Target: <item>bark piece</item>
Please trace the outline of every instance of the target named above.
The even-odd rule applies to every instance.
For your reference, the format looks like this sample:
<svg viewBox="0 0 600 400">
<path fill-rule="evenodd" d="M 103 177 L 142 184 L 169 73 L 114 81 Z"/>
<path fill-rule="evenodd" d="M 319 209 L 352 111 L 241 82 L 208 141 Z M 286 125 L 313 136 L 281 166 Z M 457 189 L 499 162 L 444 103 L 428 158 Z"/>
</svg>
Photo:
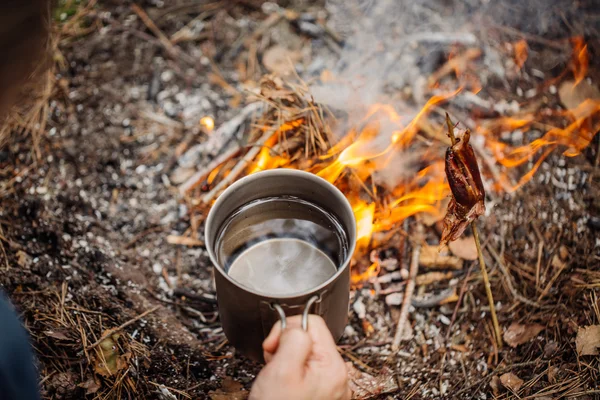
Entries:
<svg viewBox="0 0 600 400">
<path fill-rule="evenodd" d="M 502 385 L 514 392 L 518 392 L 518 391 L 522 386 L 524 382 L 524 381 L 514 374 L 512 373 L 506 373 L 500 376 L 500 381 Z"/>
</svg>

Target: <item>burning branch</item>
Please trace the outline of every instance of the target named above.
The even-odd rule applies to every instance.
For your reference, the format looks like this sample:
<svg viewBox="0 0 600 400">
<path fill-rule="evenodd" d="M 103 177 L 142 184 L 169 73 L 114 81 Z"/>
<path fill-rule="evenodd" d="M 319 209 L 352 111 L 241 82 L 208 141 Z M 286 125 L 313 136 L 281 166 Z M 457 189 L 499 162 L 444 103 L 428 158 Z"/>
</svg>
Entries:
<svg viewBox="0 0 600 400">
<path fill-rule="evenodd" d="M 257 156 L 265 142 L 279 130 L 280 124 L 267 130 L 253 145 L 253 147 L 246 154 L 236 165 L 223 180 L 222 180 L 209 192 L 203 197 L 202 201 L 206 204 L 211 202 L 220 191 L 233 182 L 243 171 L 252 160 Z"/>
<path fill-rule="evenodd" d="M 454 126 L 447 113 L 446 120 L 448 127 L 448 132 L 452 145 L 446 152 L 446 173 L 452 193 L 452 196 L 444 222 L 444 229 L 442 235 L 441 244 L 456 240 L 464 231 L 469 223 L 471 225 L 477 249 L 480 267 L 488 299 L 498 347 L 502 347 L 502 337 L 496 313 L 492 291 L 484 260 L 476 223 L 476 219 L 485 213 L 485 207 L 484 203 L 485 193 L 478 166 L 473 149 L 469 144 L 470 132 L 466 130 L 462 138 L 458 140 L 454 134 Z"/>
</svg>

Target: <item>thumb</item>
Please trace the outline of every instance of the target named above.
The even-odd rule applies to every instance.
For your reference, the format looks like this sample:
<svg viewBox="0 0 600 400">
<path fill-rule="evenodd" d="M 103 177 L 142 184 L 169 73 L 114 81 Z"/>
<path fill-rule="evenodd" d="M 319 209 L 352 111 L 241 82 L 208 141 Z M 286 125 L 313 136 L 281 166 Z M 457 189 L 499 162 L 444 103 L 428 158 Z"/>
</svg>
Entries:
<svg viewBox="0 0 600 400">
<path fill-rule="evenodd" d="M 312 340 L 307 332 L 297 328 L 283 330 L 279 341 L 279 345 L 271 363 L 276 364 L 283 375 L 294 374 L 298 375 L 300 370 L 303 377 L 307 361 L 311 353 L 313 344 Z"/>
</svg>

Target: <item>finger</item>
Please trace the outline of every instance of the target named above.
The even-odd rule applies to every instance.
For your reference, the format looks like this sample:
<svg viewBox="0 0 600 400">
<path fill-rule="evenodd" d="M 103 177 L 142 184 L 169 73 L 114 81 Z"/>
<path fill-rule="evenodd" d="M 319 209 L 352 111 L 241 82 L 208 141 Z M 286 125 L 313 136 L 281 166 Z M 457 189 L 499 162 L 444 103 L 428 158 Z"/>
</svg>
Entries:
<svg viewBox="0 0 600 400">
<path fill-rule="evenodd" d="M 279 341 L 281 334 L 281 322 L 279 321 L 274 325 L 266 339 L 264 340 L 262 345 L 263 349 L 263 355 L 266 363 L 270 362 L 279 345 Z M 301 328 L 301 316 L 292 316 L 287 319 L 287 328 Z"/>
<path fill-rule="evenodd" d="M 279 346 L 279 340 L 281 333 L 281 322 L 279 321 L 275 323 L 266 339 L 263 342 L 262 346 L 265 353 L 274 354 Z"/>
<path fill-rule="evenodd" d="M 313 345 L 313 341 L 308 334 L 300 329 L 295 328 L 291 328 L 285 330 L 281 335 L 278 348 L 272 358 L 271 363 L 276 364 L 283 376 L 292 375 L 297 375 L 303 377 L 307 361 L 311 353 Z"/>
<path fill-rule="evenodd" d="M 345 394 L 344 395 L 342 398 L 342 400 L 350 400 L 352 399 L 352 395 L 353 393 L 349 385 L 347 385 Z"/>
</svg>

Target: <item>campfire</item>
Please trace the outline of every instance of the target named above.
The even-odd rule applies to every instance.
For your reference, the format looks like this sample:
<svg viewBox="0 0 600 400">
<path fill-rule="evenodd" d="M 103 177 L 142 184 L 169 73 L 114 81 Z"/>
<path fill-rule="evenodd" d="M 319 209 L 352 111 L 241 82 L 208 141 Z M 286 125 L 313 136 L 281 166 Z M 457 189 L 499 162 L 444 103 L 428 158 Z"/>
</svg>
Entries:
<svg viewBox="0 0 600 400">
<path fill-rule="evenodd" d="M 83 0 L 58 2 L 47 82 L 0 127 L 0 289 L 18 309 L 35 349 L 43 398 L 247 398 L 261 366 L 263 334 L 277 322 L 317 314 L 334 327 L 337 350 L 346 363 L 355 398 L 593 398 L 599 391 L 600 314 L 598 256 L 600 224 L 600 107 L 597 12 L 593 1 L 456 1 L 328 0 L 319 2 L 199 1 L 102 2 Z M 279 274 L 244 274 L 244 261 L 269 268 L 285 254 L 296 269 L 287 277 L 303 288 L 263 284 Z M 300 221 L 278 230 L 266 223 L 245 237 L 245 221 L 278 222 Z M 306 265 L 325 273 L 309 276 Z"/>
<path fill-rule="evenodd" d="M 447 104 L 457 96 L 471 98 L 483 88 L 472 71 L 481 52 L 473 49 L 466 49 L 450 56 L 449 60 L 430 77 L 432 95 L 421 109 L 404 116 L 389 104 L 372 104 L 356 125 L 348 126 L 347 117 L 314 101 L 308 86 L 300 81 L 284 80 L 275 76 L 265 76 L 256 91 L 247 95 L 251 104 L 244 109 L 256 110 L 246 145 L 229 147 L 181 186 L 181 191 L 195 199 L 200 204 L 210 205 L 225 187 L 242 176 L 274 168 L 289 168 L 309 171 L 336 185 L 351 202 L 357 222 L 357 248 L 353 262 L 352 283 L 358 286 L 377 277 L 381 270 L 381 260 L 376 256 L 367 256 L 370 250 L 388 246 L 395 233 L 410 234 L 403 229 L 403 221 L 413 216 L 426 225 L 439 227 L 447 207 L 450 193 L 444 169 L 444 151 L 450 145 L 443 116 Z M 577 156 L 588 146 L 600 128 L 600 99 L 585 97 L 589 87 L 585 80 L 588 63 L 587 47 L 581 38 L 571 40 L 573 54 L 569 68 L 558 77 L 541 85 L 538 91 L 557 90 L 565 109 L 557 111 L 543 106 L 538 99 L 524 101 L 517 112 L 504 115 L 492 108 L 489 116 L 457 112 L 454 117 L 460 127 L 472 129 L 472 142 L 483 173 L 486 188 L 495 196 L 514 192 L 531 180 L 546 158 L 553 152 L 559 150 L 567 157 Z M 527 43 L 521 40 L 512 46 L 515 70 L 519 71 L 527 57 Z M 212 118 L 204 117 L 200 122 L 209 138 L 202 146 L 210 146 L 214 135 Z M 401 177 L 394 186 L 386 185 L 385 173 Z M 326 81 L 336 79 L 330 74 L 323 74 Z M 222 130 L 217 139 L 232 134 Z M 452 73 L 458 79 L 442 79 Z M 388 134 L 382 136 L 383 125 Z"/>
</svg>

